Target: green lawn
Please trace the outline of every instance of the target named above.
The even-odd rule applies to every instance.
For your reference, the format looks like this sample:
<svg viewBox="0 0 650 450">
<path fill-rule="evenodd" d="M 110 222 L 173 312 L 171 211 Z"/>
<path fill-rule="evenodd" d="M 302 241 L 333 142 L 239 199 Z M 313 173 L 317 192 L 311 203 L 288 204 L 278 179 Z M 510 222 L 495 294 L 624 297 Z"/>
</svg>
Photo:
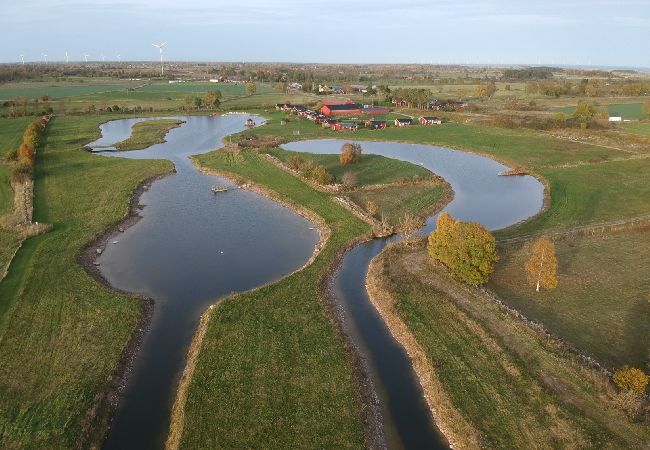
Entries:
<svg viewBox="0 0 650 450">
<path fill-rule="evenodd" d="M 650 233 L 646 230 L 612 234 L 566 238 L 555 241 L 559 267 L 559 283 L 558 288 L 537 293 L 527 284 L 523 266 L 530 253 L 530 243 L 510 245 L 500 248 L 501 259 L 489 285 L 493 289 L 510 304 L 534 320 L 542 320 L 552 332 L 563 337 L 578 348 L 591 354 L 612 369 L 627 364 L 644 369 L 650 362 L 649 346 L 650 336 L 650 307 L 648 303 L 649 284 L 647 275 L 650 271 Z"/>
<path fill-rule="evenodd" d="M 74 447 L 80 433 L 82 419 L 93 404 L 93 400 L 116 366 L 117 361 L 137 322 L 140 310 L 140 301 L 110 292 L 89 276 L 75 261 L 79 249 L 124 215 L 133 189 L 144 178 L 171 170 L 171 164 L 164 161 L 142 161 L 102 157 L 85 152 L 81 147 L 97 137 L 99 123 L 114 117 L 55 117 L 48 126 L 35 173 L 35 220 L 55 225 L 50 233 L 28 239 L 12 263 L 9 274 L 0 284 L 0 447 L 8 449 L 66 449 Z"/>
<path fill-rule="evenodd" d="M 127 139 L 116 144 L 115 147 L 122 151 L 139 150 L 147 148 L 153 145 L 165 142 L 165 138 L 167 134 L 171 129 L 179 127 L 183 122 L 182 120 L 172 119 L 162 119 L 158 120 L 154 120 L 139 122 L 133 125 L 131 136 Z"/>
<path fill-rule="evenodd" d="M 393 301 L 388 308 L 404 322 L 435 368 L 432 376 L 437 377 L 453 405 L 478 431 L 479 439 L 486 448 L 637 448 L 650 438 L 647 427 L 642 424 L 630 422 L 614 407 L 606 378 L 579 366 L 570 354 L 511 316 L 503 313 L 495 304 L 468 290 L 461 289 L 441 271 L 430 266 L 424 248 L 406 249 L 402 246 L 385 252 L 378 262 L 380 269 L 378 289 L 389 294 Z"/>
<path fill-rule="evenodd" d="M 10 178 L 11 168 L 7 165 L 0 163 L 0 217 L 6 212 L 10 210 L 13 204 L 13 192 L 10 185 Z"/>
<path fill-rule="evenodd" d="M 371 185 L 391 183 L 412 179 L 416 177 L 423 179 L 430 179 L 433 174 L 428 170 L 413 164 L 376 155 L 362 155 L 361 161 L 357 163 L 346 165 L 340 163 L 338 155 L 295 152 L 277 148 L 269 150 L 270 154 L 286 162 L 291 155 L 298 155 L 307 160 L 312 160 L 325 166 L 328 172 L 334 176 L 339 183 L 346 171 L 356 173 L 359 185 Z"/>
<path fill-rule="evenodd" d="M 333 231 L 328 243 L 311 266 L 277 283 L 252 292 L 237 295 L 222 302 L 211 312 L 208 328 L 188 394 L 185 410 L 185 427 L 181 443 L 181 448 L 359 448 L 363 446 L 363 427 L 359 389 L 342 339 L 334 329 L 325 302 L 318 287 L 325 272 L 336 259 L 339 252 L 353 240 L 368 233 L 370 228 L 331 199 L 327 194 L 316 191 L 253 152 L 246 151 L 234 159 L 226 152 L 215 152 L 197 157 L 200 165 L 232 173 L 272 189 L 287 201 L 297 203 L 319 214 Z"/>
</svg>

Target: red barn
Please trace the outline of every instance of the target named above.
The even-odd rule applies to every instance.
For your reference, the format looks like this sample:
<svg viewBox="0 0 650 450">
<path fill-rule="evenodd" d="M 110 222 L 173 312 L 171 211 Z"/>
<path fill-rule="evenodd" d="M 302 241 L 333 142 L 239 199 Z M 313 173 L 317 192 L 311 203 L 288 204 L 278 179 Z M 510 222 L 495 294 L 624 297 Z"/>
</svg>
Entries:
<svg viewBox="0 0 650 450">
<path fill-rule="evenodd" d="M 326 116 L 341 115 L 357 115 L 362 113 L 362 106 L 358 104 L 354 103 L 349 104 L 329 105 L 325 105 L 321 108 L 320 112 Z"/>
</svg>

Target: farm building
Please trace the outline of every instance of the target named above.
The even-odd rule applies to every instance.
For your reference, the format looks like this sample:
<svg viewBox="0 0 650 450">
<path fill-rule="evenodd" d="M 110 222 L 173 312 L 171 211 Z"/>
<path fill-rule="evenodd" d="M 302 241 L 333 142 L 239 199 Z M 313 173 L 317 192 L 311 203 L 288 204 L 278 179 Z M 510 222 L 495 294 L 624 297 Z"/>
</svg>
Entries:
<svg viewBox="0 0 650 450">
<path fill-rule="evenodd" d="M 413 119 L 409 118 L 396 118 L 394 122 L 395 126 L 400 127 L 409 126 L 413 124 Z"/>
<path fill-rule="evenodd" d="M 332 124 L 332 129 L 336 131 L 355 131 L 359 128 L 357 123 L 353 121 L 343 121 L 335 123 L 333 126 Z"/>
<path fill-rule="evenodd" d="M 419 119 L 419 123 L 422 125 L 440 125 L 442 124 L 442 120 L 438 117 L 434 116 L 421 116 Z"/>
<path fill-rule="evenodd" d="M 389 112 L 388 108 L 382 107 L 365 107 L 361 110 L 363 114 L 372 115 L 379 115 L 388 114 Z"/>
<path fill-rule="evenodd" d="M 393 105 L 399 107 L 404 107 L 408 106 L 408 102 L 406 100 L 402 99 L 393 99 L 392 102 Z"/>
<path fill-rule="evenodd" d="M 387 121 L 385 120 L 369 120 L 365 122 L 366 128 L 373 129 L 382 129 L 387 128 Z"/>
<path fill-rule="evenodd" d="M 326 116 L 341 115 L 348 115 L 361 114 L 362 110 L 361 105 L 354 103 L 348 103 L 350 104 L 329 105 L 325 105 L 321 108 L 320 112 Z"/>
</svg>

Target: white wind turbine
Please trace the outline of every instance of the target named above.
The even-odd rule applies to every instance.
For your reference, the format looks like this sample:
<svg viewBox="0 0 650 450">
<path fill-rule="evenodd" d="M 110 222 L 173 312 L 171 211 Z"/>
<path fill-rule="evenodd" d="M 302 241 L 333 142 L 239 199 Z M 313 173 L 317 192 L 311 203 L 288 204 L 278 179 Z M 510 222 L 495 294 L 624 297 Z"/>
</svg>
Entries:
<svg viewBox="0 0 650 450">
<path fill-rule="evenodd" d="M 86 63 L 88 62 L 88 56 L 89 56 L 88 54 L 84 54 L 84 58 Z"/>
<path fill-rule="evenodd" d="M 160 53 L 161 71 L 161 78 L 164 74 L 163 57 L 163 48 L 166 44 L 166 41 L 160 44 L 151 44 L 155 47 L 158 48 Z"/>
<path fill-rule="evenodd" d="M 65 53 L 66 63 L 69 63 L 69 56 L 67 50 Z"/>
<path fill-rule="evenodd" d="M 119 54 L 118 53 L 117 58 L 118 62 L 121 62 L 121 55 Z"/>
<path fill-rule="evenodd" d="M 47 59 L 48 55 L 46 54 L 41 55 L 43 56 L 43 59 L 46 65 L 48 64 L 48 60 Z"/>
<path fill-rule="evenodd" d="M 105 60 L 105 55 L 102 53 L 104 52 L 100 53 L 100 57 L 103 63 Z"/>
<path fill-rule="evenodd" d="M 21 57 L 22 65 L 23 65 L 25 64 L 24 55 L 25 54 L 21 54 L 20 57 Z"/>
</svg>

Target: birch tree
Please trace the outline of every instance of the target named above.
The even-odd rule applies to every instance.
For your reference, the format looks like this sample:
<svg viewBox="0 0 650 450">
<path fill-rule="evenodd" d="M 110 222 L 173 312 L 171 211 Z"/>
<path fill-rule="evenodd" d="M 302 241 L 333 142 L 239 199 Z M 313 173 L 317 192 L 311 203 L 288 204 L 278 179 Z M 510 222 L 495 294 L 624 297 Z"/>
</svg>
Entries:
<svg viewBox="0 0 650 450">
<path fill-rule="evenodd" d="M 557 261 L 554 244 L 548 237 L 542 236 L 535 242 L 531 256 L 525 265 L 527 276 L 529 283 L 535 286 L 538 293 L 541 287 L 551 289 L 557 287 Z"/>
</svg>

